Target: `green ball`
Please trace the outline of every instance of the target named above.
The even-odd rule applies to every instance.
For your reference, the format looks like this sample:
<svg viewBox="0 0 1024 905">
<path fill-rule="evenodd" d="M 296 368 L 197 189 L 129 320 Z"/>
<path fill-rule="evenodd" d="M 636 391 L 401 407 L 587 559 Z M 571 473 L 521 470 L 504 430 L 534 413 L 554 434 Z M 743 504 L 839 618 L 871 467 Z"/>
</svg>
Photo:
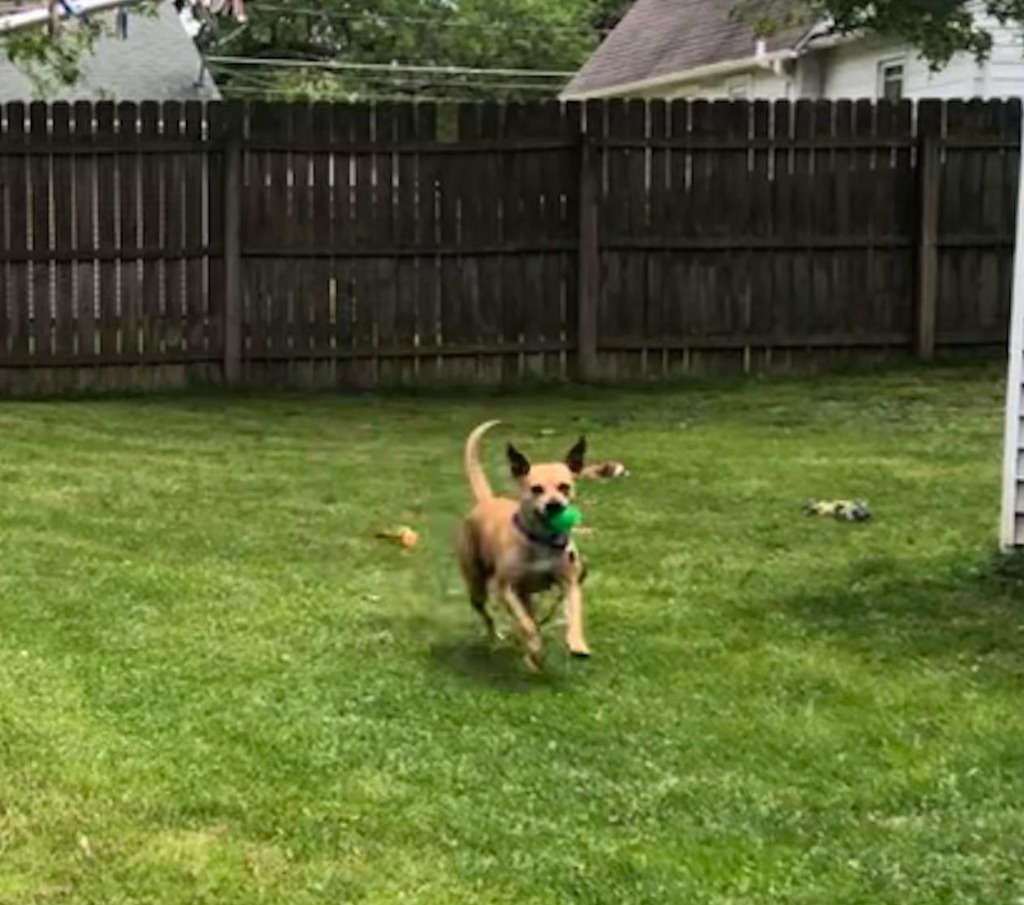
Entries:
<svg viewBox="0 0 1024 905">
<path fill-rule="evenodd" d="M 546 524 L 549 530 L 561 534 L 565 534 L 570 532 L 582 522 L 582 516 L 579 510 L 573 506 L 569 506 L 546 519 Z"/>
</svg>

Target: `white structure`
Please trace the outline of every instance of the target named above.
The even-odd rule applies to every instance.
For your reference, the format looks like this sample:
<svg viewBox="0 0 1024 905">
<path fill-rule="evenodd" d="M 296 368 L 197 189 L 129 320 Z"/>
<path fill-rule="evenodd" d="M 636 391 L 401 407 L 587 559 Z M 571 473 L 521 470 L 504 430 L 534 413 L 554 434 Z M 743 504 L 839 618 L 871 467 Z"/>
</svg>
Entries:
<svg viewBox="0 0 1024 905">
<path fill-rule="evenodd" d="M 822 23 L 783 32 L 764 42 L 730 16 L 736 0 L 638 0 L 567 86 L 561 97 L 574 100 L 609 97 L 808 99 L 999 98 L 1024 94 L 1024 42 L 1018 29 L 987 22 L 995 44 L 988 59 L 979 64 L 971 54 L 959 53 L 939 72 L 932 72 L 916 51 L 897 42 L 867 35 L 837 36 Z"/>
<path fill-rule="evenodd" d="M 1024 547 L 1024 431 L 1022 427 L 1024 387 L 1024 191 L 1018 190 L 1016 236 L 1010 320 L 1009 359 L 1007 373 L 1002 500 L 1000 526 L 1000 544 L 1004 550 Z M 1022 126 L 1020 169 L 1018 186 L 1024 186 L 1024 126 Z"/>
</svg>

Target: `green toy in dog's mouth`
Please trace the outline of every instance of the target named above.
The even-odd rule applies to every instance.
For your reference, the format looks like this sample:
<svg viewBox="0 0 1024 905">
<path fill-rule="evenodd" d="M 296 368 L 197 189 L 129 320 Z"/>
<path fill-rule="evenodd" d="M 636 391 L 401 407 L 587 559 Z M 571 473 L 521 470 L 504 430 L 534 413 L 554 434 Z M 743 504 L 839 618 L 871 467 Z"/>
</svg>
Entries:
<svg viewBox="0 0 1024 905">
<path fill-rule="evenodd" d="M 568 534 L 582 523 L 582 514 L 576 507 L 570 505 L 545 518 L 545 527 L 553 533 L 560 534 Z"/>
</svg>

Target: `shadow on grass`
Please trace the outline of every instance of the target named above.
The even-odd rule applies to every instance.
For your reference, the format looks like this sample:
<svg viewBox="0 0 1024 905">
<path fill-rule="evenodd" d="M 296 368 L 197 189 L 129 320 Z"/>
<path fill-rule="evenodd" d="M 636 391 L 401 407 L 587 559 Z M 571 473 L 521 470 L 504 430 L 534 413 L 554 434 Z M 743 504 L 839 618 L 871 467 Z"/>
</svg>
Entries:
<svg viewBox="0 0 1024 905">
<path fill-rule="evenodd" d="M 527 670 L 519 650 L 510 644 L 493 649 L 482 639 L 463 638 L 437 641 L 429 647 L 429 656 L 434 667 L 467 681 L 499 691 L 522 694 L 557 690 L 565 687 L 567 678 L 553 643 L 549 641 L 545 670 L 539 674 L 531 674 Z"/>
<path fill-rule="evenodd" d="M 782 600 L 782 606 L 804 629 L 878 658 L 947 660 L 962 664 L 989 681 L 1019 684 L 1024 680 L 1024 556 L 995 556 L 907 562 L 891 557 L 874 557 L 855 562 L 844 582 Z"/>
<path fill-rule="evenodd" d="M 523 661 L 523 654 L 511 628 L 498 615 L 498 625 L 504 639 L 492 647 L 485 638 L 481 623 L 462 593 L 455 593 L 449 596 L 441 595 L 433 606 L 376 615 L 372 622 L 375 627 L 397 632 L 411 641 L 423 654 L 429 668 L 472 684 L 507 693 L 531 693 L 556 691 L 567 686 L 572 668 L 557 627 L 550 625 L 553 610 L 542 610 L 541 628 L 544 640 L 545 668 L 540 674 L 530 673 Z"/>
</svg>

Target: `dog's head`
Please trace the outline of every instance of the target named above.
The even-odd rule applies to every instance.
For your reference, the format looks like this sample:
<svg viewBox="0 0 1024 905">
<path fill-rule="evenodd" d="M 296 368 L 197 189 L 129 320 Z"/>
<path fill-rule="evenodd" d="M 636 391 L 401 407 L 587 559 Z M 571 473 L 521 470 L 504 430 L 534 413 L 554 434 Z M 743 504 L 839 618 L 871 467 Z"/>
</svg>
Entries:
<svg viewBox="0 0 1024 905">
<path fill-rule="evenodd" d="M 523 505 L 531 509 L 538 518 L 542 520 L 557 514 L 569 505 L 573 497 L 576 478 L 583 471 L 586 448 L 586 439 L 582 437 L 569 451 L 563 461 L 531 464 L 527 457 L 510 443 L 507 447 L 507 454 L 512 475 L 520 489 Z"/>
</svg>

